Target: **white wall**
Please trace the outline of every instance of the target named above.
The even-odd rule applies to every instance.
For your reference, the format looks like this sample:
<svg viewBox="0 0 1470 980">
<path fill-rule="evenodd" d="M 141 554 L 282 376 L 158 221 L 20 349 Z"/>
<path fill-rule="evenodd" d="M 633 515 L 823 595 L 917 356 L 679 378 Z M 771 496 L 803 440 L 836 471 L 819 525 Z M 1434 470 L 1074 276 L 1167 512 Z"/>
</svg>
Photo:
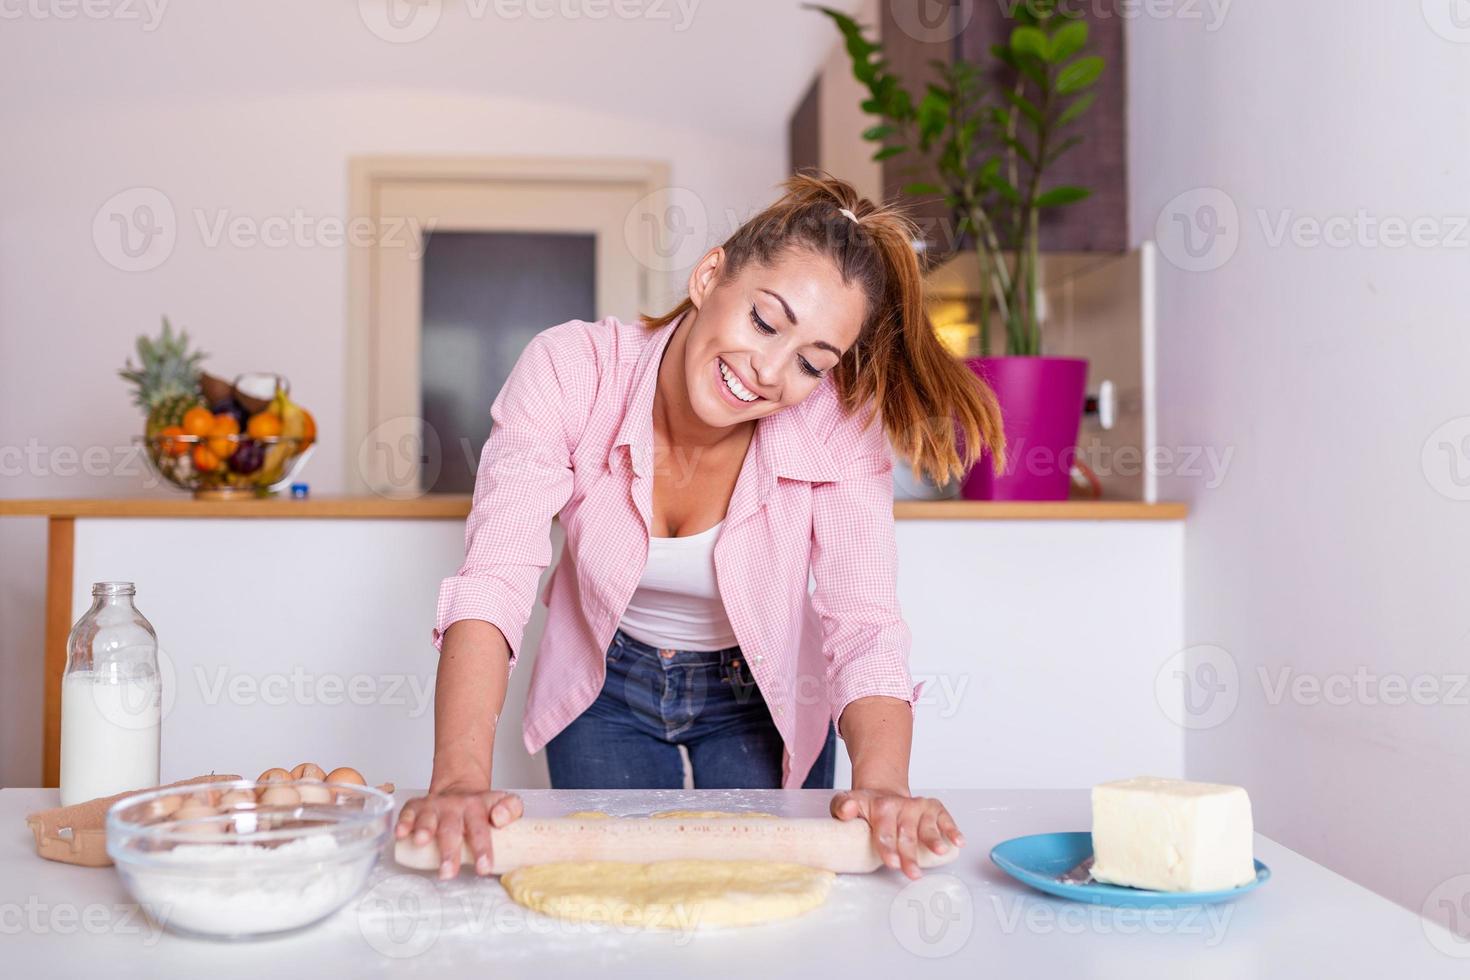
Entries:
<svg viewBox="0 0 1470 980">
<path fill-rule="evenodd" d="M 1466 930 L 1466 881 L 1442 883 L 1470 872 L 1470 691 L 1460 687 L 1470 666 L 1466 541 L 1470 541 L 1470 386 L 1467 382 L 1470 296 L 1470 102 L 1470 31 L 1453 29 L 1450 3 L 1239 0 L 1223 17 L 1142 17 L 1130 23 L 1130 190 L 1134 241 L 1158 236 L 1160 444 L 1234 451 L 1226 478 L 1215 490 L 1179 473 L 1163 476 L 1161 495 L 1188 500 L 1186 642 L 1220 648 L 1193 653 L 1196 682 L 1218 679 L 1214 703 L 1196 686 L 1199 728 L 1189 735 L 1186 763 L 1190 776 L 1247 785 L 1262 832 L 1393 899 Z M 1339 247 L 1313 241 L 1309 221 L 1360 213 L 1381 224 Z M 1275 696 L 1282 670 L 1330 687 Z M 1392 246 L 1415 218 L 1440 244 Z M 1222 233 L 1204 248 L 1205 205 L 1214 206 Z M 1388 703 L 1417 679 L 1426 704 Z M 1187 251 L 1178 218 L 1193 223 L 1195 255 Z M 1299 231 L 1272 243 L 1283 217 Z"/>
<path fill-rule="evenodd" d="M 439 17 L 429 34 L 409 44 L 384 40 L 358 14 L 373 4 L 260 2 L 156 4 L 88 4 L 8 4 L 0 32 L 0 306 L 0 497 L 93 496 L 149 493 L 142 468 L 128 449 L 142 425 L 116 373 L 139 333 L 156 333 L 163 313 L 205 347 L 215 374 L 264 369 L 285 373 L 323 431 L 323 445 L 301 475 L 320 493 L 341 489 L 345 456 L 332 438 L 344 428 L 345 250 L 310 233 L 286 246 L 209 244 L 195 219 L 299 220 L 309 230 L 346 217 L 348 157 L 384 153 L 559 155 L 653 158 L 671 161 L 674 183 L 697 194 L 711 218 L 710 244 L 775 197 L 786 163 L 785 126 L 795 101 L 837 36 L 825 17 L 779 0 L 751 4 L 624 3 L 617 9 L 647 12 L 636 17 L 540 17 L 534 11 L 610 9 L 610 5 L 501 4 L 452 0 L 419 5 Z M 44 522 L 7 518 L 0 525 L 0 784 L 37 785 L 40 779 L 40 709 L 33 696 L 41 671 Z M 94 222 L 116 193 L 147 187 L 165 195 L 177 215 L 177 239 L 166 261 L 148 271 L 123 271 L 106 259 L 117 250 L 94 243 Z"/>
</svg>

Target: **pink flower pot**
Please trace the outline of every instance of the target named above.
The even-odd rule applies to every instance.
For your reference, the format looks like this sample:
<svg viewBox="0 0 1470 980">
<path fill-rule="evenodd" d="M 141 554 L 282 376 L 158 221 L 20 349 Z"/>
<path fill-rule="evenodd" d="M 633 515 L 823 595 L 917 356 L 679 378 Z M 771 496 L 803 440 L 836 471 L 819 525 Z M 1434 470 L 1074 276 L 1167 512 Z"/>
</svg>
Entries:
<svg viewBox="0 0 1470 980">
<path fill-rule="evenodd" d="M 1069 497 L 1070 471 L 1076 456 L 1076 441 L 1084 405 L 1088 361 L 1084 359 L 1034 356 L 1010 356 L 967 359 L 966 364 L 994 389 L 1000 405 L 1006 437 L 1006 469 L 994 476 L 990 452 L 986 451 L 963 482 L 962 497 L 974 500 L 1065 500 Z"/>
</svg>

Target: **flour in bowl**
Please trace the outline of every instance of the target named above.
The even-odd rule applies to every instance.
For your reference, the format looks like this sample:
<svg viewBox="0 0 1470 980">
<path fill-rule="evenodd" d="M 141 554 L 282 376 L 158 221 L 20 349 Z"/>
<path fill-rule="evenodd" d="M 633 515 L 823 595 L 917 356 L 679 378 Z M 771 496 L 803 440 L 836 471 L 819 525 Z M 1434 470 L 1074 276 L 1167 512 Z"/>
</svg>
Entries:
<svg viewBox="0 0 1470 980">
<path fill-rule="evenodd" d="M 133 894 L 160 923 L 190 932 L 218 936 L 239 936 L 276 932 L 301 927 L 326 917 L 348 902 L 364 884 L 375 855 L 345 856 L 333 835 L 319 832 L 276 846 L 253 844 L 185 844 L 150 855 L 149 866 L 134 865 L 127 870 Z"/>
</svg>

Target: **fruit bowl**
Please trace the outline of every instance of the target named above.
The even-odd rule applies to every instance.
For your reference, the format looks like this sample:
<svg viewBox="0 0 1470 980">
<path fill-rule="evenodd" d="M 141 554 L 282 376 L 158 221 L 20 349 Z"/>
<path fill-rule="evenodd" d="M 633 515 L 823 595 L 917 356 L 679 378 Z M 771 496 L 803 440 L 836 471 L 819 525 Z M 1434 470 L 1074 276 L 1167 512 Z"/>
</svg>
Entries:
<svg viewBox="0 0 1470 980">
<path fill-rule="evenodd" d="M 253 437 L 247 434 L 225 434 L 206 436 L 170 433 L 139 437 L 152 467 L 163 479 L 180 488 L 192 491 L 197 498 L 210 499 L 268 495 L 289 486 L 295 474 L 310 455 L 313 447 L 305 439 L 282 436 Z"/>
<path fill-rule="evenodd" d="M 309 454 L 318 432 L 312 415 L 291 399 L 289 380 L 278 374 L 256 372 L 238 375 L 232 383 L 199 368 L 205 355 L 191 347 L 186 331 L 175 334 L 166 316 L 159 338 L 138 337 L 139 367 L 129 359 L 119 375 L 135 387 L 134 401 L 144 412 L 146 422 L 141 441 L 154 470 L 169 483 L 205 498 L 264 496 L 286 487 Z"/>
<path fill-rule="evenodd" d="M 202 498 L 266 496 L 289 485 L 316 441 L 316 424 L 310 413 L 291 400 L 289 381 L 281 375 L 266 373 L 241 374 L 232 383 L 196 369 L 196 354 L 186 358 L 187 335 L 173 336 L 167 329 L 162 339 L 151 344 L 140 338 L 139 351 L 146 368 L 125 370 L 122 375 L 139 386 L 138 402 L 148 410 L 142 442 L 153 469 L 165 480 Z"/>
</svg>

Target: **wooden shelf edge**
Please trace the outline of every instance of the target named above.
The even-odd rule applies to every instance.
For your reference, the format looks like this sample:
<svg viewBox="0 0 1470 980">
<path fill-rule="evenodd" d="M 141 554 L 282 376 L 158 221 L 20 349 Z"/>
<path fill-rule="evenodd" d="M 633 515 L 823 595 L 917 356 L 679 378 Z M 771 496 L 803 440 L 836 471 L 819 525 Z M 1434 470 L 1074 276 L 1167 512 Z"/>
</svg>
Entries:
<svg viewBox="0 0 1470 980">
<path fill-rule="evenodd" d="M 191 497 L 167 498 L 96 498 L 0 500 L 0 516 L 82 517 L 87 518 L 235 518 L 464 519 L 470 511 L 469 495 L 427 495 L 412 499 L 393 499 L 378 497 L 310 497 L 302 499 L 278 498 L 234 501 L 218 500 L 196 500 Z"/>
<path fill-rule="evenodd" d="M 923 520 L 1137 520 L 1157 521 L 1181 520 L 1187 517 L 1188 505 L 1182 502 L 1147 503 L 1139 501 L 990 501 L 943 500 L 939 501 L 895 501 L 895 515 L 896 519 Z"/>
<path fill-rule="evenodd" d="M 398 500 L 376 497 L 326 497 L 233 501 L 201 501 L 190 498 L 97 498 L 0 500 L 0 515 L 58 518 L 191 518 L 444 519 L 463 520 L 470 511 L 469 495 L 428 495 L 419 498 Z M 1183 502 L 1148 503 L 1133 501 L 977 501 L 951 500 L 927 501 L 901 500 L 893 504 L 896 520 L 1183 520 L 1189 509 Z"/>
</svg>

